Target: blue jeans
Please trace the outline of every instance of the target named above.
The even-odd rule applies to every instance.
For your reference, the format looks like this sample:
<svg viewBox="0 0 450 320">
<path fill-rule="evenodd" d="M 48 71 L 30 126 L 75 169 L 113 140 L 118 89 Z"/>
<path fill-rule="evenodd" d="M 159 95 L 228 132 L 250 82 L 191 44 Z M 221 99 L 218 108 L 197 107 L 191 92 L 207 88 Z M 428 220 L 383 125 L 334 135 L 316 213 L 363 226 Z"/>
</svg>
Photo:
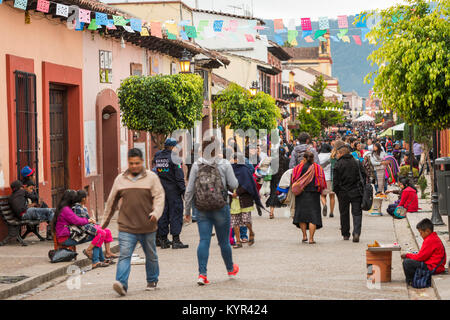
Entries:
<svg viewBox="0 0 450 320">
<path fill-rule="evenodd" d="M 92 259 L 92 263 L 95 264 L 99 262 L 103 262 L 105 260 L 102 249 L 101 247 L 94 247 L 93 250 Z M 78 242 L 74 240 L 69 238 L 62 244 L 65 246 L 75 246 L 84 243 L 92 241 L 94 237 L 95 236 L 91 235 L 90 236 L 81 241 Z"/>
<path fill-rule="evenodd" d="M 248 234 L 247 236 L 248 228 L 245 226 L 240 226 L 240 238 L 243 239 L 247 239 L 248 241 Z M 232 230 L 232 235 L 233 239 L 235 237 L 234 228 Z"/>
<path fill-rule="evenodd" d="M 221 251 L 221 254 L 228 272 L 233 271 L 233 266 L 232 251 L 229 240 L 230 230 L 231 224 L 230 209 L 227 204 L 225 207 L 219 210 L 207 212 L 198 211 L 197 220 L 198 228 L 200 236 L 200 241 L 198 246 L 197 253 L 199 268 L 199 274 L 202 275 L 207 276 L 207 266 L 209 255 L 209 251 L 211 240 L 212 228 L 215 227 L 216 234 Z"/>
<path fill-rule="evenodd" d="M 131 258 L 137 243 L 139 241 L 144 251 L 146 259 L 146 269 L 147 283 L 154 282 L 158 282 L 159 270 L 158 258 L 156 248 L 156 232 L 141 234 L 135 234 L 119 231 L 119 240 L 120 254 L 116 274 L 116 280 L 120 282 L 127 290 L 128 288 L 128 282 L 131 266 Z"/>
<path fill-rule="evenodd" d="M 53 219 L 54 213 L 54 209 L 48 208 L 36 208 L 32 207 L 27 209 L 25 213 L 22 217 L 22 220 L 34 220 L 45 221 L 49 222 Z"/>
</svg>

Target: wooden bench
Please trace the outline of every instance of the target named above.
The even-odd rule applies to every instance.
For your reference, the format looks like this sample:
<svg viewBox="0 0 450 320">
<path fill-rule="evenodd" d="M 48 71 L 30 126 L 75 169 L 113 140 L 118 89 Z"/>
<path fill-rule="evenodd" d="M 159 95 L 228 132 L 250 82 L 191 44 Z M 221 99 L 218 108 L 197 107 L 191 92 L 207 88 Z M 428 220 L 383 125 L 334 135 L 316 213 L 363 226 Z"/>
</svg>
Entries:
<svg viewBox="0 0 450 320">
<path fill-rule="evenodd" d="M 34 233 L 38 237 L 41 242 L 46 240 L 39 233 L 39 228 L 41 221 L 37 220 L 20 220 L 15 216 L 10 207 L 8 201 L 8 196 L 0 196 L 0 216 L 5 222 L 8 228 L 8 235 L 4 240 L 0 242 L 0 246 L 7 244 L 10 240 L 15 238 L 23 247 L 28 245 L 23 241 L 29 233 Z M 26 226 L 26 230 L 22 233 L 23 227 Z"/>
</svg>

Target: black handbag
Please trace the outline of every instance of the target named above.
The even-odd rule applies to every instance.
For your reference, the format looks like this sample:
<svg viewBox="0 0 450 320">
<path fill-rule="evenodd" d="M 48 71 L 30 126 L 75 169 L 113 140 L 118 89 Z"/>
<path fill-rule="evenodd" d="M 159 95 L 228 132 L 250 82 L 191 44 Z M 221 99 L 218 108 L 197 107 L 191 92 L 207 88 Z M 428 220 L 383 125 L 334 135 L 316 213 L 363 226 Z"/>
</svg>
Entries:
<svg viewBox="0 0 450 320">
<path fill-rule="evenodd" d="M 413 279 L 412 283 L 412 287 L 417 288 L 426 288 L 431 286 L 431 278 L 434 273 L 439 266 L 444 262 L 445 258 L 445 255 L 441 261 L 431 272 L 423 261 L 420 266 L 420 267 L 416 269 Z"/>
<path fill-rule="evenodd" d="M 357 163 L 357 168 L 360 178 L 361 191 L 362 195 L 361 209 L 365 211 L 370 210 L 372 206 L 373 202 L 373 188 L 371 184 L 366 184 L 361 174 L 359 163 Z"/>
<path fill-rule="evenodd" d="M 54 250 L 50 250 L 48 253 L 51 263 L 66 262 L 73 261 L 71 260 L 75 259 L 78 254 L 79 253 L 63 248 L 62 249 Z"/>
</svg>

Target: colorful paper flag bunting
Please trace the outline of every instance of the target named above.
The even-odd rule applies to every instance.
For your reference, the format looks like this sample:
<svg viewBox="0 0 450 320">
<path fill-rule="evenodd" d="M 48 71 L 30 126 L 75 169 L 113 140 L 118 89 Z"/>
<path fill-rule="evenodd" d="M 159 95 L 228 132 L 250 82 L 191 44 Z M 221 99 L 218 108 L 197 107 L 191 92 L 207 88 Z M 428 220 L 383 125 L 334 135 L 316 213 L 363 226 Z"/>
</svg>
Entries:
<svg viewBox="0 0 450 320">
<path fill-rule="evenodd" d="M 141 36 L 145 37 L 149 36 L 149 33 L 147 27 L 142 27 L 141 34 L 140 32 Z"/>
<path fill-rule="evenodd" d="M 83 31 L 84 27 L 84 23 L 83 23 L 78 20 L 77 19 L 75 27 L 75 31 Z"/>
<path fill-rule="evenodd" d="M 130 26 L 134 31 L 141 32 L 142 30 L 142 21 L 139 19 L 131 18 L 130 21 Z"/>
<path fill-rule="evenodd" d="M 328 17 L 319 17 L 319 29 L 323 30 L 328 29 L 329 29 L 329 21 Z"/>
<path fill-rule="evenodd" d="M 29 1 L 26 0 L 15 0 L 14 5 L 14 7 L 19 9 L 26 10 L 27 6 L 27 2 Z"/>
<path fill-rule="evenodd" d="M 191 38 L 195 38 L 193 39 L 197 38 L 197 34 L 195 26 L 185 26 L 185 31 L 188 37 Z"/>
<path fill-rule="evenodd" d="M 45 0 L 38 0 L 38 1 L 37 5 L 36 10 L 41 12 L 48 13 L 50 4 L 50 2 Z"/>
<path fill-rule="evenodd" d="M 108 25 L 109 21 L 107 15 L 107 14 L 96 12 L 95 14 L 95 18 L 96 24 L 100 26 L 101 25 Z"/>
<path fill-rule="evenodd" d="M 229 28 L 230 32 L 236 32 L 239 24 L 240 23 L 236 20 L 230 20 L 229 23 Z"/>
<path fill-rule="evenodd" d="M 314 41 L 311 36 L 307 36 L 306 38 L 305 36 L 305 41 L 309 43 L 314 42 Z"/>
<path fill-rule="evenodd" d="M 69 17 L 68 16 L 69 7 L 65 5 L 57 3 L 56 8 L 56 15 L 65 17 Z"/>
<path fill-rule="evenodd" d="M 350 43 L 350 38 L 346 35 L 342 36 L 341 38 L 343 42 L 347 42 Z"/>
<path fill-rule="evenodd" d="M 342 15 L 338 16 L 338 27 L 341 29 L 345 28 L 344 29 L 348 28 L 348 19 L 347 15 Z"/>
<path fill-rule="evenodd" d="M 223 27 L 223 22 L 225 21 L 221 20 L 215 20 L 214 23 L 213 27 L 215 32 L 221 32 Z"/>
<path fill-rule="evenodd" d="M 207 27 L 209 24 L 209 20 L 200 20 L 198 25 L 197 30 L 198 31 L 202 32 L 206 26 Z"/>
<path fill-rule="evenodd" d="M 163 37 L 162 34 L 161 22 L 150 22 L 150 27 L 151 35 L 156 37 L 161 38 Z"/>
<path fill-rule="evenodd" d="M 168 33 L 168 39 L 173 40 L 177 40 L 177 36 L 176 35 L 169 32 Z"/>
<path fill-rule="evenodd" d="M 356 35 L 354 35 L 352 36 L 356 44 L 361 46 L 362 45 L 360 36 Z"/>
<path fill-rule="evenodd" d="M 341 38 L 346 35 L 348 33 L 348 29 L 341 29 L 339 33 L 337 34 L 338 38 L 339 38 L 343 39 Z"/>
<path fill-rule="evenodd" d="M 292 44 L 292 42 L 294 42 L 295 41 L 297 36 L 298 36 L 298 31 L 296 30 L 288 30 L 288 42 Z"/>
<path fill-rule="evenodd" d="M 301 18 L 301 24 L 302 30 L 304 30 L 308 31 L 312 30 L 311 19 L 309 18 Z"/>
<path fill-rule="evenodd" d="M 80 9 L 79 10 L 79 18 L 80 22 L 89 23 L 91 22 L 91 18 L 90 16 L 91 12 L 90 10 Z"/>
<path fill-rule="evenodd" d="M 295 19 L 290 19 L 288 25 L 288 30 L 296 30 Z"/>
<path fill-rule="evenodd" d="M 316 30 L 315 34 L 314 35 L 314 39 L 316 39 L 320 37 L 321 37 L 327 33 L 327 30 Z"/>
</svg>

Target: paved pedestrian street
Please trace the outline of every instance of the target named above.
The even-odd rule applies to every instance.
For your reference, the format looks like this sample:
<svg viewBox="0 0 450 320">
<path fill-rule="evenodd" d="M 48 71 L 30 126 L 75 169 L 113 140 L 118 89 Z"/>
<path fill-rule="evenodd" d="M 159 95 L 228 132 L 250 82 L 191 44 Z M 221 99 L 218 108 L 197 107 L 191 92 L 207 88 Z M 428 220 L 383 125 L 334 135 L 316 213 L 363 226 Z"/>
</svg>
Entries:
<svg viewBox="0 0 450 320">
<path fill-rule="evenodd" d="M 365 252 L 367 245 L 375 240 L 381 243 L 392 243 L 396 241 L 392 216 L 372 217 L 364 214 L 361 242 L 343 241 L 339 229 L 339 213 L 335 212 L 335 218 L 323 218 L 323 228 L 317 231 L 315 239 L 317 243 L 313 245 L 301 243 L 300 230 L 294 226 L 285 209 L 277 209 L 273 220 L 269 220 L 266 212 L 260 218 L 256 213 L 252 214 L 256 237 L 254 246 L 245 245 L 240 249 L 233 249 L 233 259 L 241 268 L 236 280 L 229 280 L 222 260 L 216 237 L 212 238 L 208 269 L 208 278 L 212 284 L 200 288 L 196 282 L 198 273 L 196 252 L 198 241 L 198 233 L 196 223 L 185 226 L 181 236 L 183 242 L 189 244 L 189 248 L 180 250 L 166 249 L 158 249 L 160 268 L 160 277 L 157 291 L 144 291 L 146 286 L 144 265 L 133 265 L 129 281 L 128 295 L 120 298 L 112 289 L 112 284 L 115 279 L 116 265 L 105 268 L 99 268 L 82 274 L 79 289 L 69 289 L 66 281 L 25 299 L 84 299 L 88 300 L 107 299 L 136 299 L 140 300 L 163 299 L 228 299 L 232 300 L 239 299 L 253 300 L 264 299 L 292 299 L 296 300 L 311 299 L 348 299 L 353 300 L 392 299 L 408 299 L 408 293 L 404 280 L 399 252 L 393 252 L 392 283 L 382 283 L 380 289 L 368 289 L 366 281 L 366 263 Z M 144 252 L 140 249 L 135 251 L 142 257 Z"/>
</svg>

